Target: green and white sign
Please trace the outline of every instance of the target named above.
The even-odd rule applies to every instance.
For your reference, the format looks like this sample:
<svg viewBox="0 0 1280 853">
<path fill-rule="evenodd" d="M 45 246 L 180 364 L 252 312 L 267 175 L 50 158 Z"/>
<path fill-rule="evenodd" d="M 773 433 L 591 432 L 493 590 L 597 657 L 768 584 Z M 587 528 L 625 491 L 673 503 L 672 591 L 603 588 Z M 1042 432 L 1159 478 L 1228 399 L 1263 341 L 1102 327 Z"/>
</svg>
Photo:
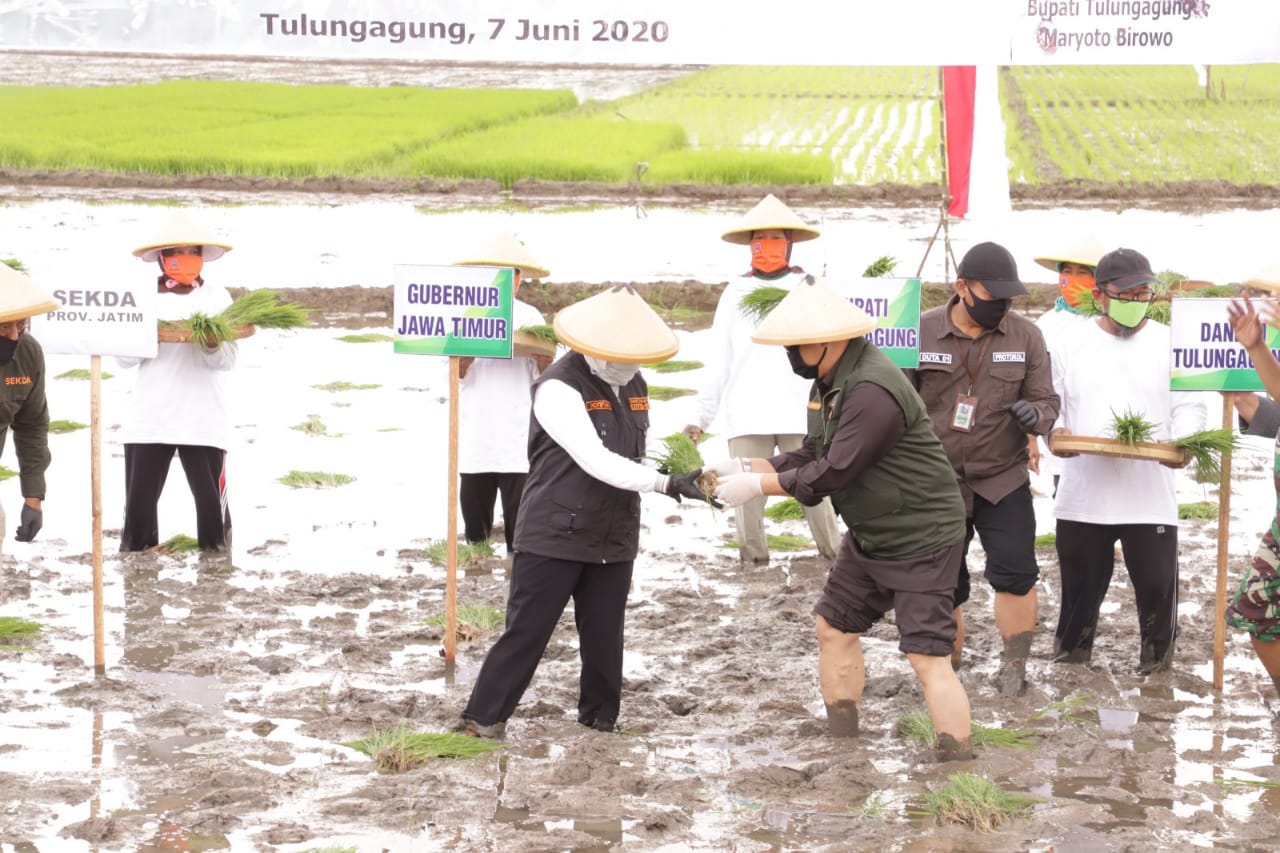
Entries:
<svg viewBox="0 0 1280 853">
<path fill-rule="evenodd" d="M 919 279 L 864 278 L 850 281 L 827 280 L 830 287 L 877 320 L 879 326 L 866 338 L 880 349 L 900 368 L 918 368 L 921 283 Z"/>
<path fill-rule="evenodd" d="M 508 268 L 466 266 L 395 265 L 393 303 L 396 353 L 503 358 L 512 358 L 514 269 Z"/>
<path fill-rule="evenodd" d="M 1256 391 L 1264 389 L 1252 361 L 1241 345 L 1236 342 L 1225 310 L 1231 299 L 1176 299 L 1171 315 L 1171 389 L 1183 391 L 1211 390 L 1216 391 Z M 1268 347 L 1280 358 L 1280 330 L 1266 325 L 1265 330 Z"/>
</svg>

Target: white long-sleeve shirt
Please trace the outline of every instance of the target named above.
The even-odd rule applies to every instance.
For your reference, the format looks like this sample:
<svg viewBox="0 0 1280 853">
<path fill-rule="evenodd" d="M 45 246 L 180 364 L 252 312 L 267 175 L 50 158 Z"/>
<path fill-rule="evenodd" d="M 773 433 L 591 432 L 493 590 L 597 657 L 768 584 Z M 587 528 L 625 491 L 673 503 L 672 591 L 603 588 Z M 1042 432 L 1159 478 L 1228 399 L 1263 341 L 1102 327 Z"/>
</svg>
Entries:
<svg viewBox="0 0 1280 853">
<path fill-rule="evenodd" d="M 1052 306 L 1036 320 L 1036 325 L 1042 332 L 1052 360 L 1056 343 L 1073 329 L 1085 323 L 1093 321 L 1093 317 Z M 1061 476 L 1064 460 L 1052 454 L 1049 450 L 1045 436 L 1040 436 L 1038 440 L 1041 448 L 1040 473 L 1046 476 Z"/>
<path fill-rule="evenodd" d="M 231 442 L 230 411 L 226 382 L 227 372 L 236 364 L 237 346 L 233 343 L 225 344 L 210 352 L 198 343 L 160 343 L 155 358 L 118 357 L 120 367 L 138 366 L 134 387 L 130 392 L 120 440 L 128 444 L 153 443 L 215 447 L 226 450 Z M 196 313 L 215 316 L 231 305 L 232 299 L 225 288 L 207 283 L 188 294 L 161 294 L 156 300 L 158 319 L 172 321 L 183 320 Z"/>
<path fill-rule="evenodd" d="M 1081 436 L 1114 437 L 1114 418 L 1128 410 L 1157 425 L 1152 441 L 1170 441 L 1205 429 L 1206 408 L 1195 393 L 1170 391 L 1170 329 L 1149 319 L 1133 337 L 1121 338 L 1102 330 L 1096 321 L 1078 324 L 1061 335 L 1051 355 L 1054 386 L 1063 403 L 1057 425 Z M 1178 524 L 1174 471 L 1155 461 L 1082 454 L 1065 460 L 1055 507 L 1057 519 L 1100 524 Z"/>
<path fill-rule="evenodd" d="M 510 359 L 476 358 L 460 382 L 459 411 L 459 472 L 464 473 L 527 473 L 529 469 L 528 456 L 528 435 L 531 400 L 530 385 L 539 375 L 534 358 L 514 357 Z M 513 325 L 516 329 L 545 323 L 542 315 L 533 306 L 518 300 L 513 300 Z"/>
<path fill-rule="evenodd" d="M 725 438 L 753 435 L 806 434 L 807 429 L 807 408 L 811 383 L 794 374 L 782 347 L 760 345 L 750 339 L 756 324 L 741 313 L 739 305 L 743 296 L 761 286 L 776 287 L 789 291 L 805 278 L 803 274 L 792 273 L 776 280 L 766 280 L 748 276 L 736 277 L 726 286 L 718 302 L 709 334 L 711 340 L 708 351 L 707 378 L 696 399 L 700 427 L 706 431 L 719 413 L 723 417 Z"/>
<path fill-rule="evenodd" d="M 588 475 L 617 488 L 643 493 L 655 491 L 665 483 L 666 478 L 651 468 L 608 450 L 601 440 L 584 407 L 582 394 L 564 382 L 549 378 L 541 383 L 534 394 L 533 413 L 544 430 Z"/>
</svg>

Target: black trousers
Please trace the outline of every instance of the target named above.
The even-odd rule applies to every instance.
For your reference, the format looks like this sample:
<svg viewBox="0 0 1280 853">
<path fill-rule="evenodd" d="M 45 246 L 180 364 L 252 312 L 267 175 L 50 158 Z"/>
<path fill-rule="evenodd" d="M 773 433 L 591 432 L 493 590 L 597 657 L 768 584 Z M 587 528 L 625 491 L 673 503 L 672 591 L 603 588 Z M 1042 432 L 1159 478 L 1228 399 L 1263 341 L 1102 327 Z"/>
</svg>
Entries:
<svg viewBox="0 0 1280 853">
<path fill-rule="evenodd" d="M 125 444 L 125 517 L 120 548 L 122 552 L 143 550 L 159 544 L 158 505 L 175 452 L 179 457 L 195 502 L 197 521 L 197 539 L 202 550 L 222 549 L 227 546 L 231 525 L 226 496 L 225 467 L 225 451 L 217 447 L 159 444 Z"/>
<path fill-rule="evenodd" d="M 1039 575 L 1034 543 L 1036 522 L 1029 481 L 996 503 L 991 503 L 977 494 L 973 494 L 973 515 L 966 520 L 966 536 L 962 552 L 965 556 L 976 531 L 986 555 L 985 578 L 994 590 L 1020 596 L 1025 595 L 1034 587 Z M 969 600 L 971 588 L 966 556 L 962 560 L 955 600 L 956 607 Z"/>
<path fill-rule="evenodd" d="M 464 525 L 464 534 L 467 541 L 472 543 L 488 541 L 492 530 L 495 498 L 500 495 L 504 522 L 504 533 L 508 554 L 513 551 L 518 509 L 528 474 L 522 473 L 489 472 L 485 473 L 464 473 L 460 475 L 459 499 Z"/>
<path fill-rule="evenodd" d="M 1113 574 L 1115 542 L 1120 542 L 1126 568 L 1132 584 L 1138 613 L 1141 646 L 1139 666 L 1148 671 L 1166 666 L 1172 657 L 1176 635 L 1176 616 L 1178 600 L 1177 525 L 1143 524 L 1105 525 L 1059 520 L 1056 529 L 1056 543 L 1061 575 L 1061 603 L 1059 620 L 1055 632 L 1055 659 L 1070 662 L 1086 662 L 1090 659 L 1096 635 L 1099 613 Z"/>
<path fill-rule="evenodd" d="M 586 725 L 617 720 L 621 699 L 625 607 L 635 561 L 598 564 L 561 560 L 522 552 L 515 555 L 504 632 L 487 654 L 462 716 L 485 726 L 505 721 L 511 716 L 528 686 L 569 598 L 574 599 L 575 620 L 580 642 L 581 669 L 577 720 Z"/>
</svg>

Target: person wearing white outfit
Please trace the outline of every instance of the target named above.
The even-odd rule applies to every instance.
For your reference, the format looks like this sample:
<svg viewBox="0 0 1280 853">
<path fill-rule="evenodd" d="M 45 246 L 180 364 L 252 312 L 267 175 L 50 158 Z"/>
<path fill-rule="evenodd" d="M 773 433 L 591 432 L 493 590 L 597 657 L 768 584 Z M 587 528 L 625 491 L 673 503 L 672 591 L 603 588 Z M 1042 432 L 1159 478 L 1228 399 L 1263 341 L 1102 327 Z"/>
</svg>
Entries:
<svg viewBox="0 0 1280 853">
<path fill-rule="evenodd" d="M 734 227 L 722 235 L 723 241 L 751 247 L 751 270 L 727 284 L 718 302 L 710 332 L 711 344 L 707 368 L 709 377 L 697 396 L 698 422 L 684 429 L 696 442 L 720 413 L 731 457 L 762 458 L 799 449 L 806 433 L 809 384 L 795 375 L 776 348 L 763 346 L 750 340 L 757 324 L 740 309 L 743 298 L 759 287 L 773 287 L 789 292 L 807 277 L 801 268 L 790 264 L 792 244 L 817 238 L 820 234 L 773 195 L 767 195 Z M 760 497 L 734 509 L 740 559 L 747 564 L 768 562 L 769 557 L 764 522 L 765 497 Z M 803 511 L 821 556 L 834 559 L 840 543 L 840 534 L 829 498 Z"/>
<path fill-rule="evenodd" d="M 1053 305 L 1036 319 L 1036 326 L 1041 330 L 1051 356 L 1056 342 L 1071 329 L 1092 319 L 1092 291 L 1095 286 L 1095 268 L 1105 249 L 1090 235 L 1082 234 L 1057 249 L 1035 258 L 1036 263 L 1055 272 L 1058 277 L 1059 294 Z M 1029 439 L 1030 469 L 1033 473 L 1052 478 L 1055 498 L 1062 471 L 1063 460 L 1048 451 L 1045 437 L 1030 435 Z"/>
<path fill-rule="evenodd" d="M 119 365 L 138 369 L 121 435 L 125 454 L 125 515 L 120 544 L 121 552 L 146 550 L 159 544 L 158 504 L 174 454 L 178 454 L 196 505 L 198 547 L 205 552 L 225 551 L 229 545 L 231 521 L 226 492 L 225 459 L 231 440 L 227 374 L 236 364 L 236 347 L 232 342 L 209 346 L 204 340 L 179 343 L 160 342 L 155 358 L 118 357 Z M 226 288 L 203 281 L 203 265 L 232 249 L 185 212 L 175 212 L 156 237 L 133 252 L 144 261 L 159 263 L 157 314 L 160 321 L 181 321 L 195 314 L 218 315 L 233 303 Z"/>
<path fill-rule="evenodd" d="M 507 555 L 512 554 L 520 501 L 528 473 L 528 439 L 531 404 L 531 385 L 552 360 L 550 355 L 531 356 L 515 355 L 510 359 L 484 358 L 464 358 L 460 360 L 459 439 L 460 504 L 466 541 L 473 543 L 487 542 L 492 534 L 495 500 L 500 496 Z M 511 267 L 515 268 L 515 294 L 524 280 L 546 278 L 550 271 L 534 261 L 529 252 L 514 234 L 504 233 L 495 236 L 455 264 Z M 513 327 L 517 329 L 546 323 L 540 312 L 528 303 L 513 298 Z"/>
<path fill-rule="evenodd" d="M 1177 634 L 1178 552 L 1178 511 L 1173 470 L 1190 461 L 1184 453 L 1181 463 L 1077 454 L 1057 445 L 1065 435 L 1113 436 L 1115 416 L 1130 412 L 1155 424 L 1153 441 L 1166 442 L 1204 430 L 1207 412 L 1194 394 L 1170 391 L 1170 328 L 1145 317 L 1156 279 L 1146 258 L 1132 249 L 1118 249 L 1103 256 L 1097 265 L 1094 296 L 1104 313 L 1094 321 L 1077 326 L 1059 344 L 1052 356 L 1053 381 L 1062 403 L 1058 424 L 1050 436 L 1050 450 L 1066 459 L 1056 503 L 1056 542 L 1062 580 L 1060 614 L 1055 633 L 1055 662 L 1084 663 L 1091 659 L 1100 611 L 1114 569 L 1114 545 L 1119 540 L 1137 604 L 1140 637 L 1139 672 L 1145 675 L 1169 667 Z"/>
</svg>

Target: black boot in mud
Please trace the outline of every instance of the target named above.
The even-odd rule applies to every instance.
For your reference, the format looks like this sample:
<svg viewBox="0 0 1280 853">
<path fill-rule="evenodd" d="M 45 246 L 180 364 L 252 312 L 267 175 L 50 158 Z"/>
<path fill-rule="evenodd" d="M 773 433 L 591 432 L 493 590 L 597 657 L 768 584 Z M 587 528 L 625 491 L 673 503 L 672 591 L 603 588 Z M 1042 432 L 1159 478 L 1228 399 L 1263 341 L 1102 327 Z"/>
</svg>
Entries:
<svg viewBox="0 0 1280 853">
<path fill-rule="evenodd" d="M 851 700 L 841 700 L 833 705 L 827 703 L 826 708 L 829 730 L 833 737 L 857 737 L 859 733 L 859 717 L 857 704 Z"/>
<path fill-rule="evenodd" d="M 998 693 L 1006 697 L 1021 696 L 1026 692 L 1027 684 L 1025 676 L 1026 664 L 1030 652 L 1033 634 L 1028 631 L 1008 639 L 1005 643 L 1003 664 L 996 677 Z"/>
<path fill-rule="evenodd" d="M 935 760 L 940 763 L 952 761 L 960 761 L 971 760 L 974 756 L 971 745 L 971 740 L 968 736 L 962 740 L 958 740 L 951 735 L 944 733 L 939 733 L 936 747 Z"/>
</svg>

